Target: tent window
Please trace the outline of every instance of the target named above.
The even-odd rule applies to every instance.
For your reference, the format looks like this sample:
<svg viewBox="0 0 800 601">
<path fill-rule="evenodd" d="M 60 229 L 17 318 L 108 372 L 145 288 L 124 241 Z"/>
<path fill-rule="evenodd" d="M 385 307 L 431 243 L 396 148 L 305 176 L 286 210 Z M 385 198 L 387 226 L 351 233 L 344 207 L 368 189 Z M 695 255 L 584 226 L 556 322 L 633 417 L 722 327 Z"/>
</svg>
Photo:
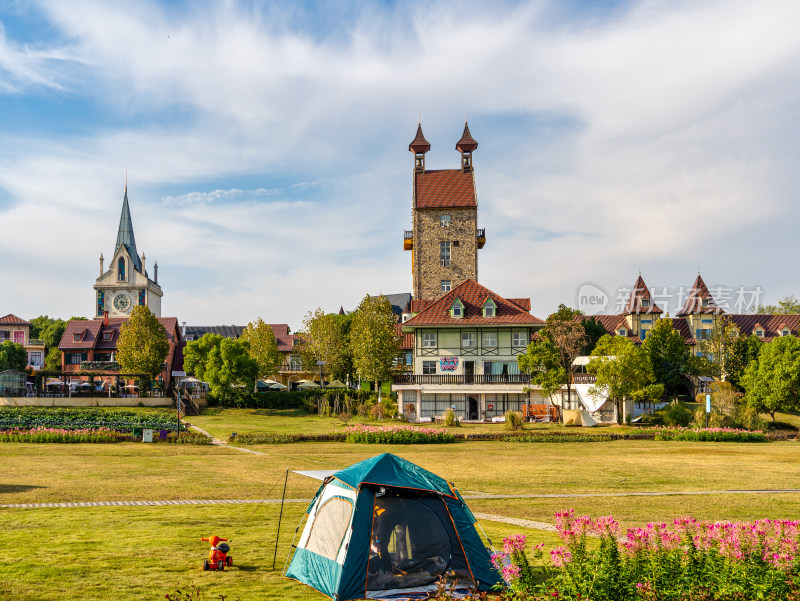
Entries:
<svg viewBox="0 0 800 601">
<path fill-rule="evenodd" d="M 352 505 L 350 501 L 339 497 L 335 497 L 324 502 L 317 512 L 305 548 L 310 551 L 329 559 L 335 560 L 349 525 L 352 511 Z"/>
<path fill-rule="evenodd" d="M 434 583 L 448 568 L 451 557 L 451 546 L 448 532 L 439 516 L 428 505 L 413 499 L 386 496 L 377 498 L 375 502 L 368 569 L 367 590 L 380 590 L 424 586 Z"/>
</svg>

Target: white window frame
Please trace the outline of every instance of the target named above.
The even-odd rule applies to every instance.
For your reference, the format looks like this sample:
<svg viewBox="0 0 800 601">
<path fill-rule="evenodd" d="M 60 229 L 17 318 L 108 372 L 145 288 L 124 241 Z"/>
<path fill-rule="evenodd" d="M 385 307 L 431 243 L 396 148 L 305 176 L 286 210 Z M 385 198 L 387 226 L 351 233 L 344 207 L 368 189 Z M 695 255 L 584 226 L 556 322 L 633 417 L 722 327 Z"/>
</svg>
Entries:
<svg viewBox="0 0 800 601">
<path fill-rule="evenodd" d="M 451 260 L 451 245 L 450 241 L 440 241 L 440 260 L 441 266 L 447 267 L 450 266 Z"/>
<path fill-rule="evenodd" d="M 442 214 L 444 215 L 440 215 L 440 227 L 449 228 L 451 224 L 451 215 L 447 214 Z"/>
<path fill-rule="evenodd" d="M 437 334 L 434 330 L 434 332 L 422 332 L 422 348 L 437 348 Z"/>
<path fill-rule="evenodd" d="M 650 306 L 650 300 L 645 298 L 641 299 L 641 307 L 644 308 L 649 308 Z"/>
<path fill-rule="evenodd" d="M 482 347 L 487 348 L 497 348 L 497 332 L 490 331 L 488 332 L 482 332 Z"/>
<path fill-rule="evenodd" d="M 449 280 L 442 280 L 440 281 L 441 291 L 444 292 L 448 292 L 452 289 L 451 280 L 447 279 Z"/>
<path fill-rule="evenodd" d="M 527 346 L 526 334 L 523 332 L 512 332 L 512 347 L 518 348 Z"/>
<path fill-rule="evenodd" d="M 465 332 L 461 332 L 461 348 L 477 348 L 477 332 L 473 331 L 467 331 Z"/>
</svg>

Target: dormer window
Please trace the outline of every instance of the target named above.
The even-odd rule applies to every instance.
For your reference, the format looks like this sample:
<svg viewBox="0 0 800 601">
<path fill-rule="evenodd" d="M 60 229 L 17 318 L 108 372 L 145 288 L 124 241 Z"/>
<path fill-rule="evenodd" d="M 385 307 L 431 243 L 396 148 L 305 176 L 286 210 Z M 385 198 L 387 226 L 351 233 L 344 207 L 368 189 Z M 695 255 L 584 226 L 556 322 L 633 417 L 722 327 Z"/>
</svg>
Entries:
<svg viewBox="0 0 800 601">
<path fill-rule="evenodd" d="M 755 330 L 754 333 L 757 337 L 762 338 L 764 337 L 764 330 L 763 330 L 759 328 Z"/>
<path fill-rule="evenodd" d="M 108 341 L 112 340 L 113 335 L 113 331 L 107 331 L 102 333 L 102 340 L 104 341 Z"/>
<path fill-rule="evenodd" d="M 621 328 L 618 330 L 618 334 L 621 336 L 627 336 L 627 331 L 625 328 Z"/>
<path fill-rule="evenodd" d="M 294 338 L 292 342 L 293 347 L 294 346 L 298 346 L 302 345 L 302 339 L 298 338 Z"/>
<path fill-rule="evenodd" d="M 450 308 L 450 313 L 452 318 L 464 318 L 464 306 L 462 302 L 457 298 L 453 303 Z"/>
<path fill-rule="evenodd" d="M 650 304 L 650 300 L 648 299 L 641 299 L 641 307 L 644 308 L 649 308 Z"/>
<path fill-rule="evenodd" d="M 496 316 L 496 305 L 491 298 L 487 298 L 482 307 L 483 311 L 483 317 L 487 318 L 491 318 Z"/>
<path fill-rule="evenodd" d="M 702 301 L 702 306 L 705 307 L 709 307 L 710 305 L 710 299 L 706 298 L 703 298 Z"/>
<path fill-rule="evenodd" d="M 125 261 L 124 257 L 120 257 L 118 261 L 118 281 L 126 281 L 126 268 Z"/>
<path fill-rule="evenodd" d="M 74 333 L 73 340 L 74 342 L 78 342 L 83 341 L 84 337 L 85 330 L 82 330 L 82 331 Z"/>
<path fill-rule="evenodd" d="M 781 335 L 784 336 L 788 336 L 790 335 L 790 331 L 788 328 L 784 328 L 781 332 Z"/>
</svg>

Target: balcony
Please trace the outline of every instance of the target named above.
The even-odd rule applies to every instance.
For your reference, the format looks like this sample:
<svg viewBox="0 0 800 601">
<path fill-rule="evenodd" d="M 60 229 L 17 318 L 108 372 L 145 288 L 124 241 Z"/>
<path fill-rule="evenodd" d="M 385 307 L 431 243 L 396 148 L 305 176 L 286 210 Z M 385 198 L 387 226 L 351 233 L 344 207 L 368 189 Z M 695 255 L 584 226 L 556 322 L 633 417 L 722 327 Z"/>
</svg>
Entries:
<svg viewBox="0 0 800 601">
<path fill-rule="evenodd" d="M 413 231 L 404 231 L 404 250 L 413 250 Z"/>
<path fill-rule="evenodd" d="M 450 374 L 444 375 L 424 375 L 404 374 L 395 377 L 392 382 L 397 385 L 438 384 L 453 385 L 512 384 L 530 384 L 530 374 L 482 375 Z"/>
<path fill-rule="evenodd" d="M 484 246 L 486 241 L 485 228 L 481 228 L 477 230 L 477 245 L 478 249 L 482 249 Z"/>
<path fill-rule="evenodd" d="M 119 363 L 115 361 L 82 361 L 79 368 L 83 371 L 120 371 Z"/>
<path fill-rule="evenodd" d="M 23 346 L 30 346 L 43 347 L 45 346 L 45 342 L 41 339 L 28 339 L 27 342 L 23 343 Z"/>
</svg>

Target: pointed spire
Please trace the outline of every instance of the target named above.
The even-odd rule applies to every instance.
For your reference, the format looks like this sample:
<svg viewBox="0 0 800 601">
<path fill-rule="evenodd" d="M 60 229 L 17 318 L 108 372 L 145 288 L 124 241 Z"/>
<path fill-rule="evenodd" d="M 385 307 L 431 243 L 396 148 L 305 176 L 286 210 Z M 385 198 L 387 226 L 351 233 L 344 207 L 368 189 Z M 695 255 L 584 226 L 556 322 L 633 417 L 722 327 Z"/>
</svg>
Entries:
<svg viewBox="0 0 800 601">
<path fill-rule="evenodd" d="M 416 135 L 414 139 L 409 145 L 409 150 L 417 154 L 423 154 L 423 155 L 429 151 L 431 147 L 430 143 L 426 140 L 422 131 L 421 127 L 421 123 L 418 123 L 418 129 Z"/>
<path fill-rule="evenodd" d="M 688 296 L 681 311 L 676 316 L 683 317 L 691 314 L 712 313 L 723 313 L 724 311 L 718 307 L 712 295 L 698 272 L 698 275 Z"/>
<path fill-rule="evenodd" d="M 662 309 L 657 306 L 653 300 L 650 292 L 642 277 L 640 272 L 625 308 L 623 314 L 655 313 L 659 314 L 662 313 Z"/>
<path fill-rule="evenodd" d="M 117 241 L 115 248 L 115 254 L 120 246 L 124 245 L 131 258 L 134 268 L 140 272 L 142 271 L 141 260 L 137 252 L 131 217 L 129 207 L 127 192 L 127 183 L 126 181 L 122 210 L 119 224 Z"/>
<path fill-rule="evenodd" d="M 457 150 L 463 153 L 470 153 L 478 148 L 478 143 L 471 135 L 469 129 L 468 124 L 465 119 L 465 125 L 463 133 L 461 138 L 456 145 L 456 150 Z"/>
</svg>

